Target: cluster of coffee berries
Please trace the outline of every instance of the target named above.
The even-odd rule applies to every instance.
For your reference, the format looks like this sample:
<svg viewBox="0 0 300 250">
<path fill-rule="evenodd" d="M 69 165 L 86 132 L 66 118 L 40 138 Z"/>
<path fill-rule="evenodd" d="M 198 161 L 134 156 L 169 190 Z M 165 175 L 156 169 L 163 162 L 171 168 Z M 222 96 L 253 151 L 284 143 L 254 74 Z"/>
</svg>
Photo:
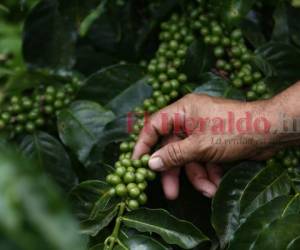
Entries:
<svg viewBox="0 0 300 250">
<path fill-rule="evenodd" d="M 149 81 L 153 89 L 153 93 L 152 97 L 146 100 L 141 108 L 136 110 L 137 112 L 146 111 L 152 113 L 167 105 L 170 101 L 176 99 L 179 94 L 178 92 L 180 85 L 187 83 L 187 76 L 179 72 L 180 67 L 183 65 L 187 50 L 190 44 L 194 41 L 194 37 L 186 19 L 176 14 L 172 14 L 170 20 L 161 24 L 160 45 L 154 59 L 150 60 L 147 68 L 147 72 L 150 77 Z"/>
<path fill-rule="evenodd" d="M 119 159 L 115 164 L 115 169 L 114 173 L 107 175 L 106 181 L 114 187 L 110 190 L 112 195 L 116 195 L 125 199 L 128 207 L 131 211 L 137 209 L 140 205 L 144 205 L 147 201 L 147 196 L 144 192 L 148 184 L 147 181 L 151 181 L 155 179 L 155 173 L 148 168 L 149 155 L 144 155 L 138 160 L 132 160 L 131 157 L 132 145 L 126 142 L 120 143 L 120 148 L 122 152 Z"/>
<path fill-rule="evenodd" d="M 180 86 L 187 83 L 187 76 L 179 71 L 184 62 L 188 48 L 194 40 L 193 32 L 187 19 L 174 13 L 169 20 L 161 24 L 160 45 L 156 53 L 154 58 L 150 61 L 146 67 L 149 78 L 149 82 L 153 89 L 153 93 L 151 97 L 145 100 L 141 106 L 136 108 L 134 112 L 137 116 L 130 139 L 130 140 L 120 144 L 120 148 L 121 154 L 119 160 L 115 164 L 115 173 L 107 175 L 107 182 L 112 185 L 111 194 L 120 196 L 126 201 L 127 207 L 131 210 L 137 209 L 141 205 L 145 204 L 147 197 L 144 191 L 147 186 L 147 181 L 155 179 L 155 173 L 148 168 L 149 155 L 144 155 L 138 160 L 132 160 L 131 158 L 137 137 L 144 125 L 144 114 L 151 114 L 164 107 L 179 96 L 179 90 Z M 145 66 L 144 61 L 141 65 Z"/>
<path fill-rule="evenodd" d="M 252 51 L 247 48 L 241 29 L 235 29 L 229 32 L 218 20 L 215 14 L 206 7 L 203 0 L 202 3 L 198 8 L 190 7 L 191 12 L 190 16 L 192 20 L 192 28 L 200 33 L 205 44 L 212 47 L 213 52 L 216 59 L 216 68 L 219 74 L 230 81 L 234 87 L 247 89 L 247 93 L 246 95 L 248 100 L 263 99 L 267 99 L 271 97 L 263 78 L 263 74 L 259 71 L 254 69 L 251 63 L 253 55 Z"/>
<path fill-rule="evenodd" d="M 10 132 L 14 135 L 25 133 L 31 133 L 40 128 L 52 123 L 54 116 L 71 102 L 74 98 L 80 83 L 78 80 L 74 80 L 72 84 L 68 84 L 59 87 L 49 86 L 43 86 L 38 89 L 36 89 L 29 95 L 22 96 L 18 95 L 10 97 L 3 106 L 0 117 L 0 130 Z"/>
<path fill-rule="evenodd" d="M 193 32 L 186 18 L 177 14 L 173 14 L 169 20 L 161 24 L 161 31 L 159 36 L 160 40 L 160 45 L 153 59 L 148 63 L 147 70 L 149 78 L 149 82 L 153 89 L 153 93 L 151 97 L 145 100 L 142 106 L 138 107 L 134 110 L 136 114 L 143 114 L 146 112 L 151 114 L 164 107 L 179 96 L 179 87 L 187 83 L 187 76 L 180 72 L 180 68 L 184 63 L 184 62 L 188 48 L 194 40 Z M 143 121 L 140 117 L 135 124 L 133 133 L 131 136 L 134 141 L 143 126 Z"/>
</svg>

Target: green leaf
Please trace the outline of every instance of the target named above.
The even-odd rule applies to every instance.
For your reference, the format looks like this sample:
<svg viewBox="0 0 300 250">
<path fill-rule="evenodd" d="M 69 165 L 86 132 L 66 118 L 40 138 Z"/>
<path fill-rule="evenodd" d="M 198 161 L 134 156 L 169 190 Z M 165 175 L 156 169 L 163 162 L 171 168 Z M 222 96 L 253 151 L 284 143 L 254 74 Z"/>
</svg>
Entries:
<svg viewBox="0 0 300 250">
<path fill-rule="evenodd" d="M 96 180 L 88 180 L 90 181 L 85 181 L 79 184 L 75 187 L 74 187 L 70 193 L 70 201 L 71 199 L 73 209 L 76 215 L 80 220 L 84 220 L 89 219 L 97 201 L 104 195 L 106 195 L 111 187 L 105 182 L 100 181 Z M 110 206 L 109 208 L 105 211 L 109 210 Z"/>
<path fill-rule="evenodd" d="M 103 105 L 105 105 L 115 97 L 120 94 L 126 89 L 141 79 L 144 75 L 141 67 L 137 65 L 129 65 L 116 65 L 110 66 L 99 71 L 90 76 L 86 81 L 84 85 L 81 89 L 79 94 L 82 99 L 90 100 L 98 102 Z"/>
<path fill-rule="evenodd" d="M 255 210 L 262 205 L 275 198 L 282 195 L 288 195 L 291 189 L 291 181 L 287 173 L 287 169 L 276 164 L 276 165 L 267 167 L 258 172 L 256 176 L 249 182 L 243 192 L 243 195 L 240 201 L 240 212 L 244 218 L 246 217 Z"/>
<path fill-rule="evenodd" d="M 71 191 L 70 196 L 72 203 L 74 212 L 81 221 L 81 233 L 86 234 L 91 236 L 95 236 L 104 228 L 110 224 L 117 214 L 119 206 L 117 206 L 120 201 L 120 198 L 113 196 L 111 196 L 110 192 L 111 186 L 104 182 L 96 180 L 89 180 L 81 183 L 77 186 Z"/>
<path fill-rule="evenodd" d="M 194 93 L 198 93 L 205 94 L 212 96 L 222 97 L 227 98 L 241 100 L 245 100 L 245 96 L 244 96 L 243 92 L 231 86 L 229 82 L 211 73 L 209 73 L 204 75 L 203 74 L 201 82 L 203 82 L 203 84 L 196 88 L 195 87 Z"/>
<path fill-rule="evenodd" d="M 299 8 L 295 8 L 289 7 L 287 9 L 287 14 L 289 26 L 289 32 L 290 38 L 299 48 L 300 44 L 300 37 L 299 33 L 300 29 L 300 24 L 297 20 L 300 13 L 300 9 Z"/>
<path fill-rule="evenodd" d="M 177 1 L 168 0 L 164 1 L 148 2 L 147 3 L 127 1 L 120 8 L 116 1 L 107 1 L 105 12 L 91 25 L 87 35 L 87 38 L 97 50 L 116 57 L 120 60 L 124 60 L 130 62 L 137 61 L 141 58 L 145 59 L 145 56 L 152 55 L 156 49 L 156 45 L 157 31 L 162 20 L 164 20 L 170 13 L 170 12 L 178 3 Z"/>
<path fill-rule="evenodd" d="M 78 233 L 79 227 L 67 209 L 65 203 L 54 184 L 45 176 L 38 171 L 31 162 L 21 157 L 16 153 L 5 150 L 1 150 L 0 157 L 0 202 L 1 206 L 0 215 L 0 227 L 1 233 L 18 245 L 23 249 L 30 250 L 38 250 L 43 249 L 48 250 L 55 249 L 68 250 L 72 249 L 77 250 L 83 250 L 87 248 L 84 240 Z"/>
<path fill-rule="evenodd" d="M 288 19 L 287 6 L 285 2 L 280 0 L 273 15 L 275 25 L 274 23 L 274 26 L 272 36 L 272 40 L 287 43 L 289 43 L 290 39 L 290 33 Z"/>
<path fill-rule="evenodd" d="M 77 37 L 76 24 L 74 16 L 70 15 L 69 9 L 63 7 L 58 0 L 42 0 L 33 9 L 26 20 L 24 25 L 23 48 L 23 55 L 26 62 L 31 65 L 42 67 L 65 68 L 71 68 L 75 62 L 75 45 Z"/>
<path fill-rule="evenodd" d="M 294 196 L 293 196 L 288 205 L 285 209 L 282 214 L 282 216 L 286 216 L 292 214 L 300 214 L 300 195 L 299 193 Z"/>
<path fill-rule="evenodd" d="M 274 21 L 275 23 L 272 35 L 272 40 L 287 43 L 293 43 L 299 46 L 300 44 L 300 38 L 299 34 L 300 28 L 299 22 L 297 21 L 297 17 L 298 17 L 300 13 L 300 9 L 292 8 L 289 3 L 288 3 L 284 1 L 279 1 L 277 5 L 277 7 L 274 13 Z"/>
<path fill-rule="evenodd" d="M 240 202 L 243 196 L 244 191 L 248 184 L 256 175 L 260 170 L 262 166 L 260 164 L 251 162 L 245 162 L 240 164 L 236 167 L 229 171 L 223 179 L 217 192 L 213 200 L 212 207 L 212 224 L 220 240 L 221 247 L 224 247 L 229 241 L 240 224 Z"/>
<path fill-rule="evenodd" d="M 5 85 L 4 89 L 6 96 L 17 95 L 22 95 L 25 91 L 29 92 L 41 85 L 47 86 L 48 85 L 56 86 L 60 86 L 64 84 L 69 84 L 73 77 L 81 78 L 79 74 L 72 71 L 62 70 L 55 70 L 47 68 L 30 70 L 25 68 L 19 68 L 14 70 L 14 74 L 9 78 Z"/>
<path fill-rule="evenodd" d="M 70 159 L 67 153 L 64 148 L 58 140 L 50 135 L 44 132 L 37 132 L 37 133 L 30 135 L 25 136 L 22 140 L 19 146 L 22 153 L 28 157 L 35 160 L 35 161 L 40 168 L 44 170 L 58 183 L 65 189 L 67 190 L 74 186 L 77 182 L 76 176 L 72 168 Z"/>
<path fill-rule="evenodd" d="M 273 222 L 267 226 L 259 236 L 257 240 L 251 249 L 256 250 L 266 249 L 279 250 L 286 249 L 292 241 L 300 236 L 300 215 L 294 215 L 289 215 L 285 217 L 279 219 Z"/>
<path fill-rule="evenodd" d="M 92 219 L 88 219 L 81 222 L 80 227 L 81 225 L 81 230 L 80 230 L 82 234 L 86 234 L 93 237 L 97 235 L 101 230 L 110 224 L 113 219 L 117 216 L 118 211 L 118 207 L 116 206 L 114 209 L 99 213 L 98 213 L 96 217 Z"/>
<path fill-rule="evenodd" d="M 259 47 L 263 45 L 267 42 L 265 35 L 263 31 L 263 27 L 262 18 L 260 18 L 258 13 L 253 11 L 251 11 L 247 17 L 241 24 L 241 28 L 244 36 L 251 44 L 254 48 L 255 48 Z"/>
<path fill-rule="evenodd" d="M 209 241 L 209 239 L 198 229 L 190 223 L 179 219 L 171 215 L 167 211 L 160 209 L 150 209 L 144 208 L 129 213 L 123 216 L 122 219 L 123 223 L 127 226 L 135 229 L 142 232 L 153 232 L 159 234 L 167 243 L 171 244 L 175 244 L 179 246 L 184 249 L 190 249 L 202 243 Z"/>
<path fill-rule="evenodd" d="M 184 66 L 183 66 L 182 70 L 188 77 L 190 81 L 200 80 L 199 79 L 202 73 L 208 71 L 213 65 L 214 61 L 214 57 L 210 48 L 208 48 L 206 44 L 201 40 L 197 40 L 192 43 L 188 49 L 186 57 Z"/>
<path fill-rule="evenodd" d="M 299 62 L 300 51 L 296 48 L 290 45 L 282 43 L 275 42 L 271 42 L 261 47 L 256 50 L 256 57 L 253 62 L 260 68 L 269 79 L 272 84 L 269 86 L 275 90 L 280 90 L 290 84 L 300 79 L 299 66 L 300 68 L 300 60 Z"/>
<path fill-rule="evenodd" d="M 58 114 L 58 125 L 59 135 L 64 144 L 71 148 L 81 162 L 83 163 L 86 161 L 89 154 L 92 148 L 98 140 L 106 124 L 113 120 L 115 116 L 112 112 L 105 109 L 103 107 L 96 103 L 88 101 L 76 101 L 67 108 L 62 111 Z"/>
<path fill-rule="evenodd" d="M 149 79 L 145 77 L 140 80 L 136 83 L 132 85 L 121 93 L 115 97 L 111 100 L 109 102 L 106 106 L 107 108 L 112 110 L 117 116 L 128 114 L 126 113 L 131 112 L 133 111 L 135 107 L 140 106 L 146 98 L 150 97 L 152 93 L 152 88 L 147 83 L 147 79 Z"/>
<path fill-rule="evenodd" d="M 96 144 L 92 149 L 90 153 L 89 157 L 86 163 L 86 166 L 90 166 L 96 163 L 102 162 L 107 163 L 113 164 L 118 156 L 119 158 L 119 146 L 116 144 L 127 139 L 129 135 L 128 130 L 128 119 L 126 115 L 126 117 L 122 116 L 123 117 L 119 117 L 106 125 L 102 132 L 99 136 L 99 138 Z M 115 150 L 111 150 L 110 146 L 116 146 Z"/>
<path fill-rule="evenodd" d="M 79 31 L 80 35 L 82 36 L 86 35 L 87 32 L 90 27 L 96 19 L 100 17 L 100 15 L 104 12 L 105 8 L 105 6 L 107 3 L 107 1 L 102 1 L 100 4 L 85 17 L 80 26 Z"/>
<path fill-rule="evenodd" d="M 290 242 L 286 249 L 287 250 L 296 250 L 300 249 L 300 236 Z"/>
<path fill-rule="evenodd" d="M 153 250 L 165 250 L 169 249 L 154 239 L 144 235 L 133 235 L 126 239 L 122 239 L 122 244 L 125 246 L 129 249 L 136 250 L 134 249 Z M 113 249 L 115 250 L 120 250 L 125 249 L 120 246 L 118 246 Z"/>
<path fill-rule="evenodd" d="M 278 197 L 264 205 L 250 215 L 247 219 L 244 224 L 242 224 L 235 234 L 229 245 L 229 250 L 251 249 L 251 247 L 256 241 L 261 232 L 266 228 L 275 220 L 286 215 L 291 214 L 286 211 L 293 211 L 295 206 L 299 206 L 300 203 L 299 199 L 299 195 L 294 197 L 290 196 L 284 196 Z M 296 212 L 299 213 L 299 210 Z"/>
<path fill-rule="evenodd" d="M 36 86 L 40 84 L 41 79 L 36 78 L 33 74 L 29 73 L 28 70 L 21 68 L 23 69 L 17 69 L 15 70 L 13 75 L 8 79 L 4 88 L 5 95 L 9 96 L 10 95 L 20 94 L 25 90 L 31 89 Z"/>
</svg>

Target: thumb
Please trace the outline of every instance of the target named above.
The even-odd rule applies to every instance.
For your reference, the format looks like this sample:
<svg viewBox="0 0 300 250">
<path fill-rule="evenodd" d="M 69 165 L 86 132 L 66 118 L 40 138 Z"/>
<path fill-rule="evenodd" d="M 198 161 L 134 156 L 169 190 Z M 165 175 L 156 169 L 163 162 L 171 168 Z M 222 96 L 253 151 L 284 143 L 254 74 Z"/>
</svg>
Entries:
<svg viewBox="0 0 300 250">
<path fill-rule="evenodd" d="M 159 171 L 164 171 L 174 167 L 179 167 L 184 165 L 195 160 L 198 154 L 198 147 L 196 142 L 192 137 L 187 137 L 186 139 L 171 143 L 166 145 L 154 153 L 151 157 L 149 162 L 149 166 L 152 170 Z"/>
</svg>

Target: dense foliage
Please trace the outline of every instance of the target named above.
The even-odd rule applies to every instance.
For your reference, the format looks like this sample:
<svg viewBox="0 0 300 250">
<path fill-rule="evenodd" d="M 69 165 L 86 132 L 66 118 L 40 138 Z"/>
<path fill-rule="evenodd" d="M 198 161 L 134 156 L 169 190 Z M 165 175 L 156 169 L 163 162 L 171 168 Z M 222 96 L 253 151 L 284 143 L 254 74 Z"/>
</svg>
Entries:
<svg viewBox="0 0 300 250">
<path fill-rule="evenodd" d="M 68 250 L 135 249 L 227 249 L 234 250 L 261 249 L 290 250 L 300 248 L 300 202 L 299 193 L 300 175 L 299 168 L 300 150 L 296 148 L 287 149 L 266 162 L 242 162 L 224 166 L 228 170 L 214 199 L 210 201 L 194 190 L 183 175 L 181 179 L 181 194 L 177 201 L 165 201 L 160 185 L 160 177 L 148 168 L 149 154 L 136 161 L 130 158 L 138 135 L 144 124 L 144 113 L 153 113 L 191 92 L 247 101 L 267 99 L 300 79 L 300 33 L 298 1 L 238 0 L 191 0 L 187 1 L 175 0 L 114 0 L 69 1 L 61 0 L 19 1 L 7 0 L 0 4 L 0 81 L 1 87 L 0 142 L 0 248 L 9 250 L 30 249 Z M 133 120 L 132 132 L 128 130 L 128 112 Z"/>
</svg>

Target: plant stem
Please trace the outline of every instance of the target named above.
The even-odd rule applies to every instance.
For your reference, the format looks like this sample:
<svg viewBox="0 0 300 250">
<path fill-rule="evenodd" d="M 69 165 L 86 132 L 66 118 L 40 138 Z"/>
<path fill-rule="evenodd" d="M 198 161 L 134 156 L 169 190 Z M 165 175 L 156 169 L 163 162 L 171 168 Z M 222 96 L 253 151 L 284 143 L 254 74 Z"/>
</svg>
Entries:
<svg viewBox="0 0 300 250">
<path fill-rule="evenodd" d="M 116 242 L 120 242 L 119 241 L 118 237 L 121 224 L 123 213 L 124 215 L 125 210 L 125 206 L 126 206 L 124 202 L 123 202 L 118 206 L 120 206 L 114 229 L 112 235 L 108 237 L 109 241 L 109 245 L 104 249 L 108 250 L 112 250 Z"/>
</svg>

